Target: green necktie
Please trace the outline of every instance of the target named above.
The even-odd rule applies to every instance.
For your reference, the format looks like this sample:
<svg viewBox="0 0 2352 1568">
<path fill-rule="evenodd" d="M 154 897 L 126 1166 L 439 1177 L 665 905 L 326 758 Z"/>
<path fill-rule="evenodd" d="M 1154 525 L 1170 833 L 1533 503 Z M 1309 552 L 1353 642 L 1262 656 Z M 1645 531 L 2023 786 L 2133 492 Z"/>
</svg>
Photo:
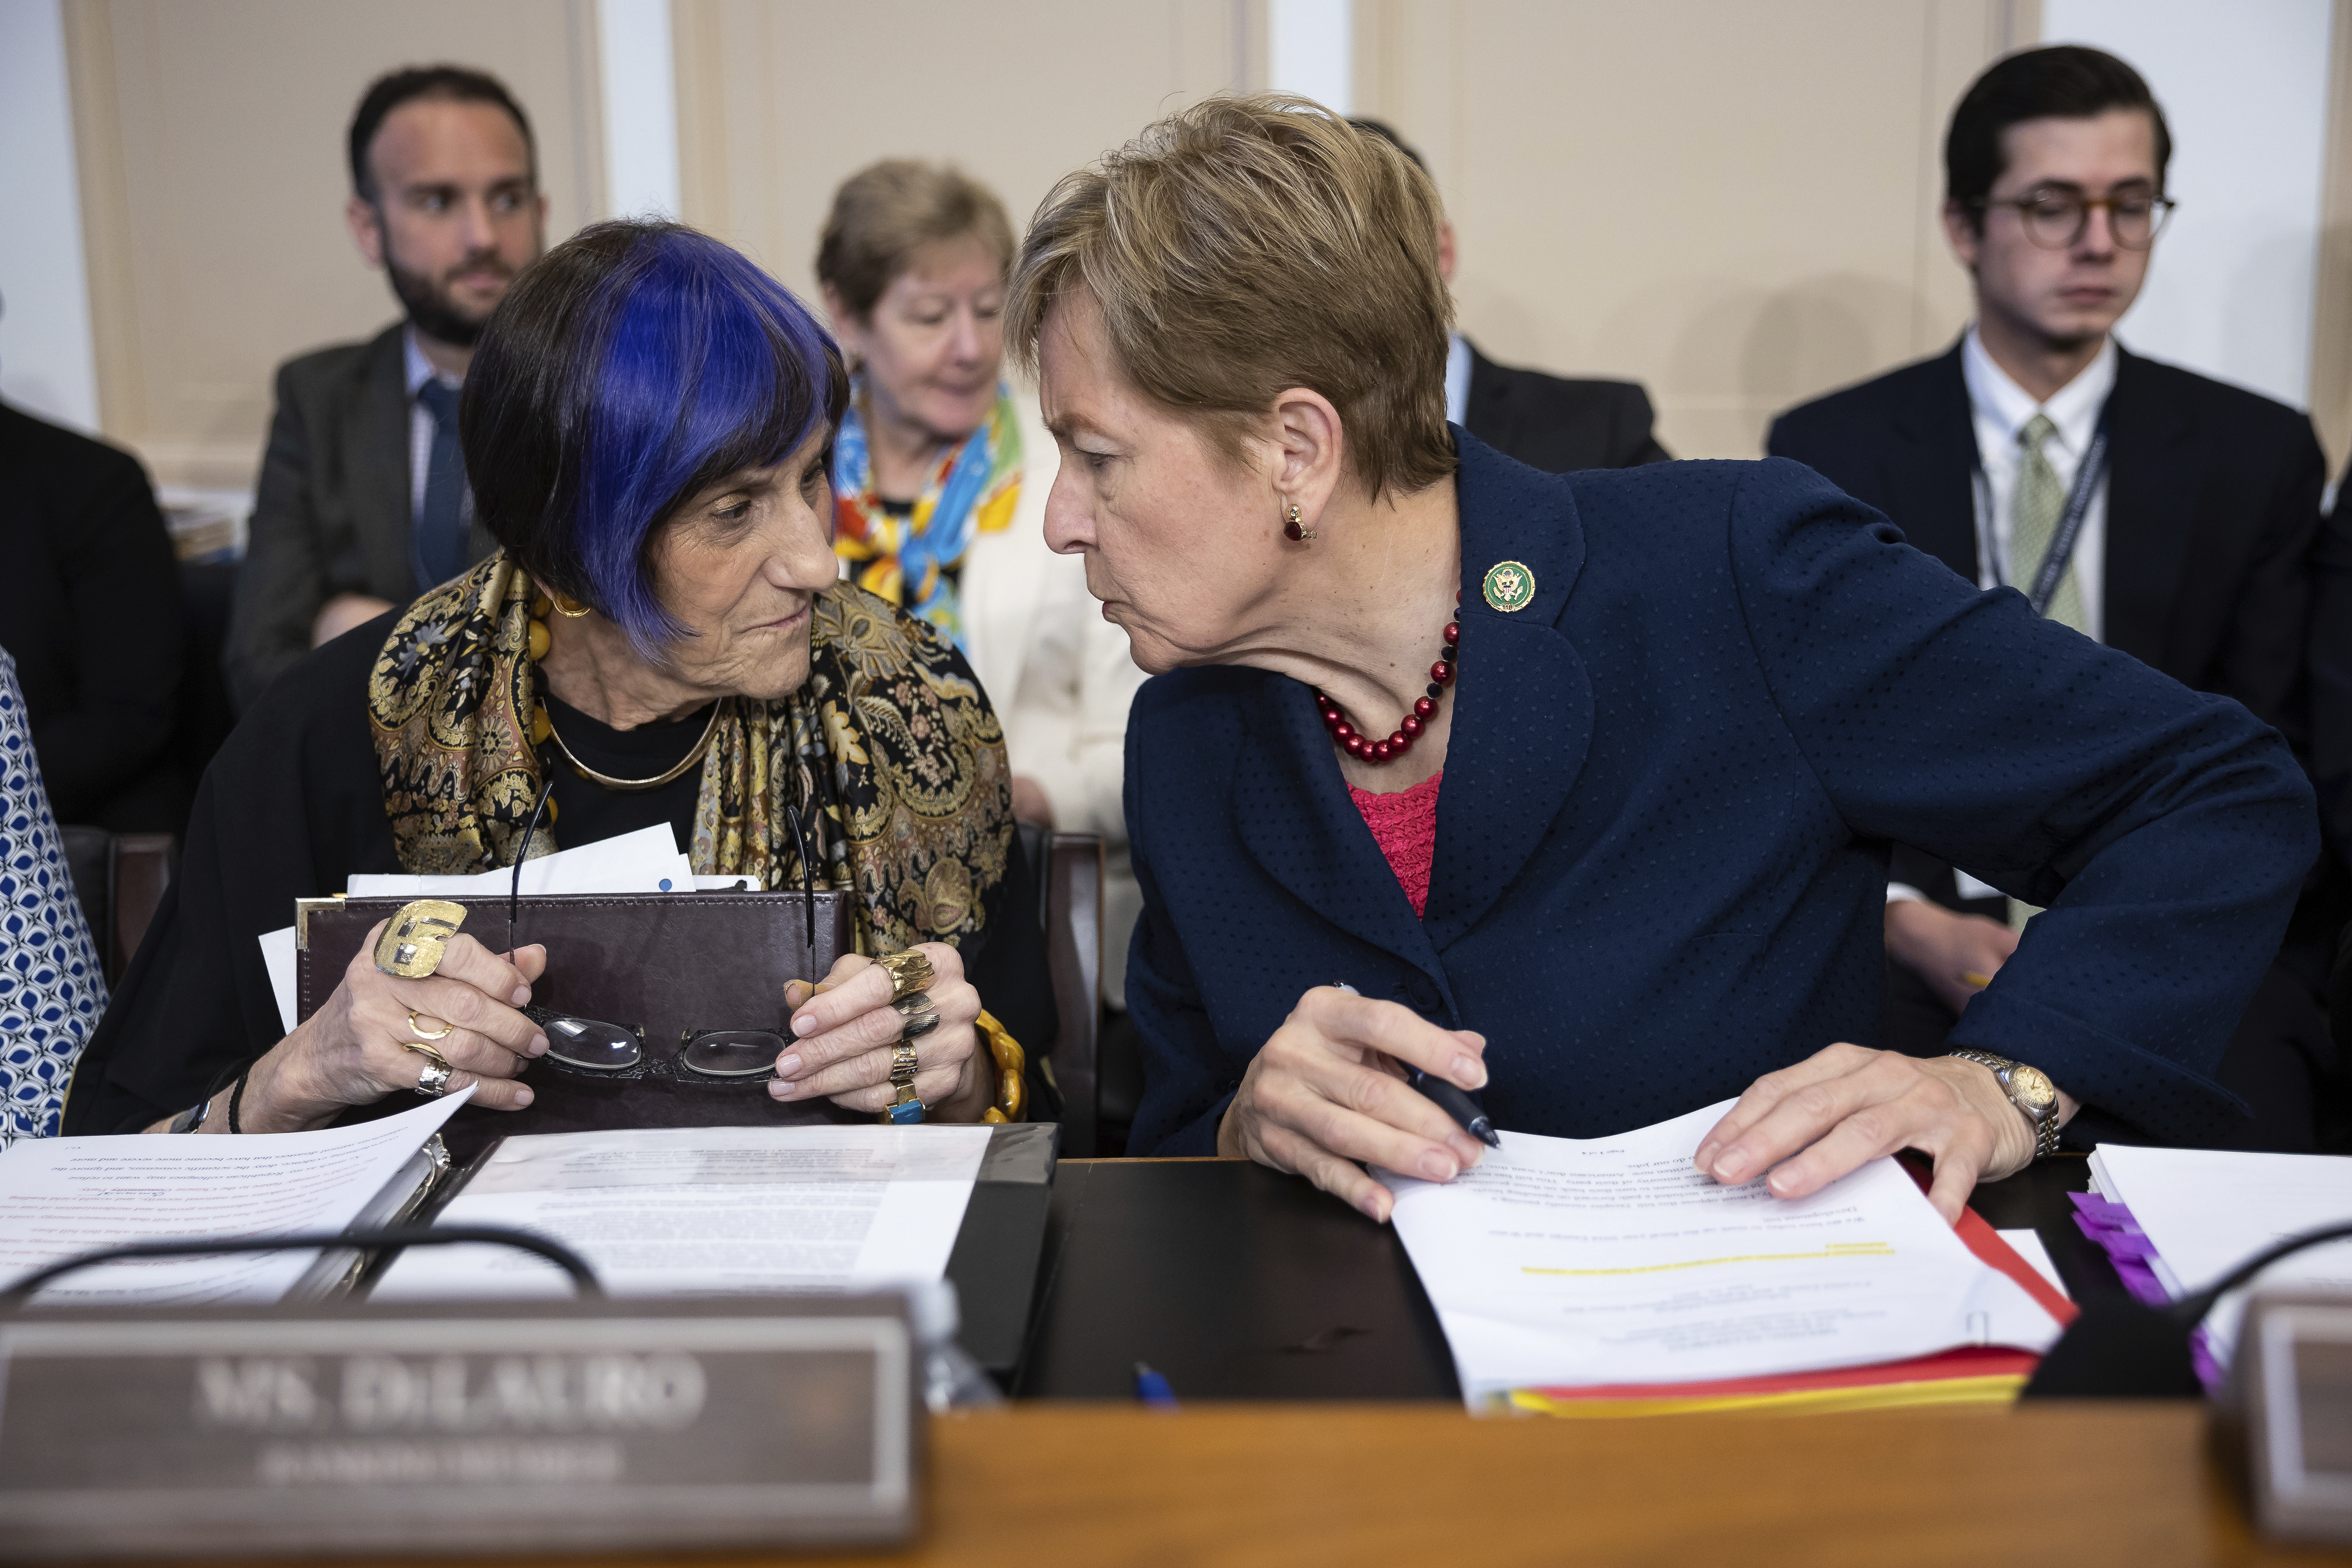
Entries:
<svg viewBox="0 0 2352 1568">
<path fill-rule="evenodd" d="M 2057 433 L 2053 421 L 2039 412 L 2020 430 L 2021 462 L 2013 498 L 2011 557 L 2012 583 L 2031 595 L 2051 547 L 2066 501 L 2065 490 L 2045 453 L 2045 444 Z M 2087 619 L 2074 563 L 2070 560 L 2044 612 L 2046 617 L 2087 634 Z M 2013 898 L 2008 901 L 2009 925 L 2020 933 L 2040 908 Z"/>
<path fill-rule="evenodd" d="M 2065 503 L 2065 490 L 2045 452 L 2045 445 L 2057 429 L 2047 414 L 2036 413 L 2019 433 L 2021 458 L 2013 501 L 2011 554 L 2012 584 L 2031 594 L 2052 545 Z M 2044 612 L 2046 617 L 2087 635 L 2088 621 L 2074 566 L 2070 560 Z"/>
</svg>

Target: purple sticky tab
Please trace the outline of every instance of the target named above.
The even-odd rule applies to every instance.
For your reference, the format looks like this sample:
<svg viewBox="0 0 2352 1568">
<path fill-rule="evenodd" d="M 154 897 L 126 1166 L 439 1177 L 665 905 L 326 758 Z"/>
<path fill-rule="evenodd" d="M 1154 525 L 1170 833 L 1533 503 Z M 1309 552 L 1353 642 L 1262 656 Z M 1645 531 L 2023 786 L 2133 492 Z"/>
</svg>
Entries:
<svg viewBox="0 0 2352 1568">
<path fill-rule="evenodd" d="M 2169 1306 L 2172 1298 L 2152 1267 L 2158 1253 L 2126 1207 L 2089 1193 L 2070 1193 L 2078 1228 L 2107 1255 L 2122 1284 L 2134 1299 L 2151 1307 Z M 2217 1393 L 2224 1385 L 2225 1374 L 2213 1354 L 2209 1332 L 2201 1326 L 2191 1338 L 2192 1363 L 2208 1393 Z"/>
</svg>

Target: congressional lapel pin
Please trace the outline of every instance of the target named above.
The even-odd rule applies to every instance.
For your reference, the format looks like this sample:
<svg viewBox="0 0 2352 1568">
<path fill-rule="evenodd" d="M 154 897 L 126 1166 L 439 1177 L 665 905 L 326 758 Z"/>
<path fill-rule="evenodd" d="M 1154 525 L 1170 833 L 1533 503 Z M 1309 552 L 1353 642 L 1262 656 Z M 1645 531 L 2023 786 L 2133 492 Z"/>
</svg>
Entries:
<svg viewBox="0 0 2352 1568">
<path fill-rule="evenodd" d="M 1504 560 L 1491 567 L 1484 576 L 1482 589 L 1485 601 L 1494 610 L 1504 612 L 1514 612 L 1526 607 L 1532 601 L 1535 591 L 1534 573 L 1524 564 L 1514 560 Z"/>
</svg>

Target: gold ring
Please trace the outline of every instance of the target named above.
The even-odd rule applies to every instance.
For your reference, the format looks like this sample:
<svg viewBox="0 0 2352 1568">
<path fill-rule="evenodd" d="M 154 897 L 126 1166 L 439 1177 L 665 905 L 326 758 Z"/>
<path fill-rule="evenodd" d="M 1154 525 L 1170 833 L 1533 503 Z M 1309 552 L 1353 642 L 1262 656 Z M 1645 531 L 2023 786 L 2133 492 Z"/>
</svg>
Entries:
<svg viewBox="0 0 2352 1568">
<path fill-rule="evenodd" d="M 433 1045 L 403 1040 L 397 1042 L 403 1050 L 428 1059 L 446 1067 L 452 1065 Z"/>
<path fill-rule="evenodd" d="M 419 899 L 404 904 L 386 924 L 374 949 L 373 963 L 380 971 L 401 977 L 422 978 L 436 973 L 449 941 L 457 936 L 467 915 L 463 905 L 446 900 Z"/>
<path fill-rule="evenodd" d="M 446 1038 L 455 1031 L 457 1025 L 442 1019 L 442 1027 L 437 1032 L 426 1031 L 417 1024 L 421 1014 L 415 1009 L 408 1009 L 409 1027 L 419 1040 L 436 1041 Z"/>
<path fill-rule="evenodd" d="M 928 988 L 937 976 L 929 957 L 917 949 L 908 948 L 900 952 L 881 956 L 875 962 L 890 975 L 893 985 L 892 1003 Z"/>
</svg>

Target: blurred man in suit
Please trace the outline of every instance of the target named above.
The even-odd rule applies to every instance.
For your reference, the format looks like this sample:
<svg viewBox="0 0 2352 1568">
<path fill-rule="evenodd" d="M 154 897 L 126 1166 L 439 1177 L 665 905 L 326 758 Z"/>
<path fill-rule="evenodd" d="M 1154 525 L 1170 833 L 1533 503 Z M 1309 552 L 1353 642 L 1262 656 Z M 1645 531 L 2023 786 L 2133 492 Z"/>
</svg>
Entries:
<svg viewBox="0 0 2352 1568">
<path fill-rule="evenodd" d="M 2124 351 L 2112 330 L 2139 292 L 2168 212 L 2168 128 L 2144 80 L 2124 61 L 2085 47 L 2030 49 L 1996 63 L 1964 95 L 1948 131 L 1946 228 L 1951 248 L 1974 278 L 1977 319 L 1950 351 L 1786 413 L 1769 434 L 1769 452 L 1800 460 L 1893 518 L 1911 543 L 1983 587 L 2015 586 L 2045 614 L 2202 690 L 2231 696 L 2303 746 L 2303 655 L 2324 463 L 2308 417 L 2268 399 Z M 1898 845 L 1885 916 L 1891 987 L 1887 1045 L 1923 1054 L 1937 1052 L 1958 1011 L 2016 947 L 2027 911 L 1977 878 Z M 2221 1074 L 2256 1109 L 2252 1122 L 2215 1129 L 2216 1144 L 2295 1150 L 2314 1146 L 2314 1094 L 2336 1066 L 2318 998 L 2325 960 L 2299 927 L 2247 1012 Z"/>
<path fill-rule="evenodd" d="M 124 832 L 182 832 L 192 783 L 170 744 L 183 705 L 184 653 L 181 584 L 172 543 L 143 466 L 128 453 L 0 403 L 0 646 L 13 655 L 27 728 L 47 798 L 60 821 Z M 15 760 L 0 752 L 0 774 Z"/>
<path fill-rule="evenodd" d="M 278 405 L 261 473 L 225 658 L 233 697 L 241 710 L 302 653 L 467 569 L 492 548 L 474 521 L 457 439 L 457 393 L 482 327 L 516 274 L 543 249 L 546 200 L 537 188 L 534 143 L 527 117 L 495 78 L 455 66 L 399 70 L 376 81 L 362 98 L 348 132 L 352 192 L 345 215 L 362 257 L 385 271 L 404 318 L 367 342 L 326 348 L 286 362 L 277 375 Z"/>
<path fill-rule="evenodd" d="M 1500 366 L 1486 358 L 1456 330 L 1451 336 L 1446 371 L 1447 418 L 1482 441 L 1528 465 L 1558 474 L 1590 468 L 1627 467 L 1667 459 L 1669 455 L 1653 435 L 1653 408 L 1643 386 L 1626 382 L 1563 379 L 1535 371 Z M 1352 126 L 1385 139 L 1427 172 L 1423 157 L 1391 128 L 1373 119 L 1354 119 Z M 1440 271 L 1450 287 L 1456 268 L 1456 235 L 1449 221 L 1440 230 Z"/>
</svg>

